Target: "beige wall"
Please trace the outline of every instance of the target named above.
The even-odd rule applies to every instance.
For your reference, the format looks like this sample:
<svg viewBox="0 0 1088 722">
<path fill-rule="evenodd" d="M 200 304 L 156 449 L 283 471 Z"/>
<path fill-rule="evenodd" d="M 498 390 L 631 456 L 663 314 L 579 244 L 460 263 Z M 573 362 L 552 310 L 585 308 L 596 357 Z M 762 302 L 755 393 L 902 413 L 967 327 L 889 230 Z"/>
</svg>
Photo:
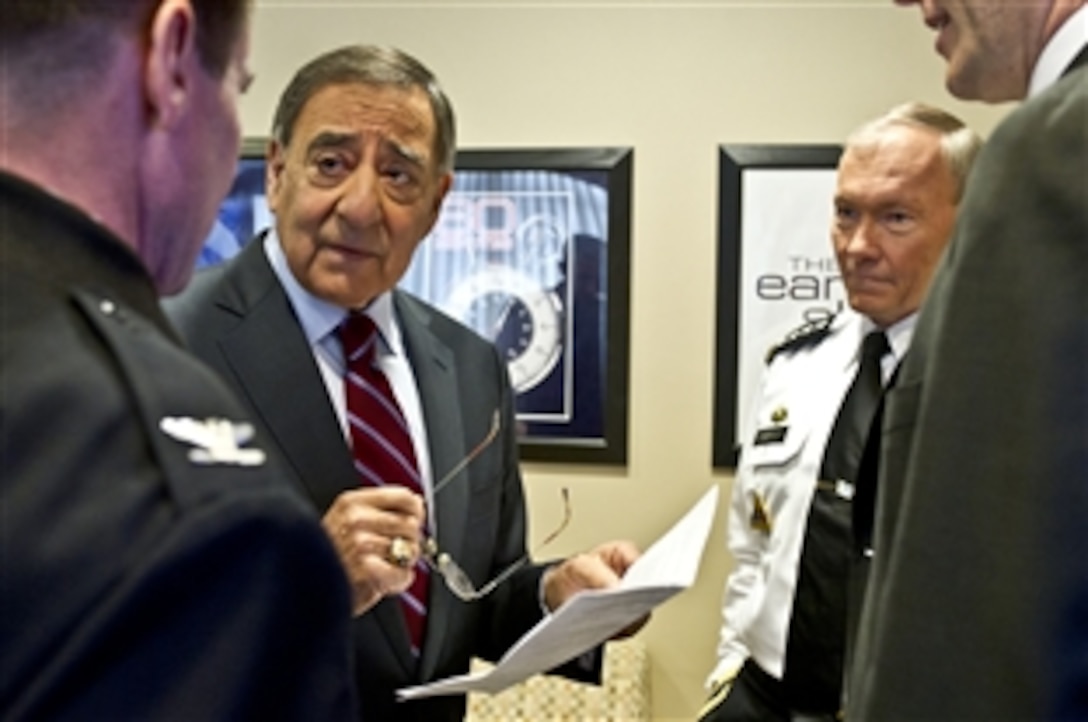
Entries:
<svg viewBox="0 0 1088 722">
<path fill-rule="evenodd" d="M 648 544 L 711 484 L 728 493 L 732 476 L 710 470 L 715 301 L 717 145 L 723 143 L 838 143 L 853 126 L 901 101 L 915 99 L 945 105 L 987 134 L 1004 110 L 969 106 L 950 100 L 941 83 L 942 67 L 916 11 L 897 10 L 883 0 L 707 2 L 498 1 L 494 2 L 290 2 L 259 0 L 254 39 L 254 63 L 259 79 L 243 103 L 244 130 L 250 135 L 266 134 L 275 98 L 296 66 L 325 49 L 355 41 L 398 45 L 423 59 L 442 79 L 458 110 L 462 147 L 630 145 L 635 149 L 631 269 L 630 462 L 623 470 L 529 464 L 524 468 L 535 528 L 545 532 L 559 516 L 557 487 L 570 486 L 574 508 L 573 524 L 552 549 L 565 554 L 617 536 Z M 651 649 L 656 720 L 691 719 L 702 699 L 701 683 L 713 660 L 722 583 L 732 563 L 724 548 L 724 514 L 720 513 L 696 586 L 662 606 L 642 634 Z"/>
</svg>

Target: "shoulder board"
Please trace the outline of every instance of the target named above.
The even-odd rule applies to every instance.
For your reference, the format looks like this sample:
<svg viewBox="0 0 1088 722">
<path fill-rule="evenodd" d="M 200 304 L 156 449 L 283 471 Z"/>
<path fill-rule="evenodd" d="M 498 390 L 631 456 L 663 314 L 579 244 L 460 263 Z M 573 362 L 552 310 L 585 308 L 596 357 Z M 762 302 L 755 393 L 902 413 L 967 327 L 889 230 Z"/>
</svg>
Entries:
<svg viewBox="0 0 1088 722">
<path fill-rule="evenodd" d="M 816 321 L 809 322 L 793 330 L 780 342 L 769 349 L 765 358 L 765 363 L 770 364 L 777 355 L 784 352 L 789 353 L 817 345 L 825 339 L 829 334 L 835 315 L 831 314 Z"/>
</svg>

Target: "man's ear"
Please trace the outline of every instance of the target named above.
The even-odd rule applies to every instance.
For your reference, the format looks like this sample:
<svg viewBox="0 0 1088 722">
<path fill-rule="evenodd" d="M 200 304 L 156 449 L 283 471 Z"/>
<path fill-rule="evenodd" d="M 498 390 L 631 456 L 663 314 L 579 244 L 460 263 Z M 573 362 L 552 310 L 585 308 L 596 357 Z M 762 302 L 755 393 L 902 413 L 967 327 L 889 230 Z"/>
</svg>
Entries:
<svg viewBox="0 0 1088 722">
<path fill-rule="evenodd" d="M 451 188 L 454 180 L 454 175 L 453 171 L 446 171 L 439 180 L 433 211 L 436 218 L 440 211 L 444 199 Z"/>
<path fill-rule="evenodd" d="M 197 27 L 194 12 L 189 0 L 163 0 L 156 8 L 147 32 L 144 69 L 144 79 L 150 125 L 162 127 L 169 127 L 176 123 L 183 111 L 192 91 L 193 71 L 201 69 L 196 40 Z"/>
<path fill-rule="evenodd" d="M 266 199 L 270 209 L 274 213 L 277 209 L 279 196 L 283 183 L 283 174 L 286 163 L 287 149 L 278 141 L 272 138 L 268 143 L 265 156 L 265 185 Z"/>
<path fill-rule="evenodd" d="M 430 210 L 431 214 L 427 224 L 426 234 L 430 232 L 438 221 L 443 202 L 445 198 L 452 186 L 454 178 L 453 171 L 447 171 L 438 179 L 435 196 L 432 207 Z"/>
</svg>

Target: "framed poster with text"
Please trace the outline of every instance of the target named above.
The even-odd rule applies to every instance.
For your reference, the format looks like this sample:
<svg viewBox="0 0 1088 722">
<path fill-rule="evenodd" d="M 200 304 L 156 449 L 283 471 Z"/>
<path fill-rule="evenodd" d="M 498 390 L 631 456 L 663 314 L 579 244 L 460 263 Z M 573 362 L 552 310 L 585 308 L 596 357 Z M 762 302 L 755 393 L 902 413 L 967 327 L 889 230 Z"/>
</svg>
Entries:
<svg viewBox="0 0 1088 722">
<path fill-rule="evenodd" d="M 713 467 L 726 469 L 736 465 L 740 442 L 749 432 L 750 403 L 758 388 L 767 352 L 792 330 L 836 312 L 845 301 L 830 235 L 836 167 L 842 147 L 835 145 L 724 145 L 719 147 L 719 230 L 713 444 Z"/>
<path fill-rule="evenodd" d="M 418 247 L 399 287 L 428 301 L 493 342 L 504 356 L 516 397 L 521 457 L 526 460 L 626 464 L 630 213 L 632 152 L 629 148 L 463 150 L 457 153 L 454 182 L 433 230 Z M 271 223 L 264 195 L 263 140 L 246 141 L 233 189 L 221 207 L 218 223 L 204 245 L 199 266 L 223 261 Z"/>
</svg>

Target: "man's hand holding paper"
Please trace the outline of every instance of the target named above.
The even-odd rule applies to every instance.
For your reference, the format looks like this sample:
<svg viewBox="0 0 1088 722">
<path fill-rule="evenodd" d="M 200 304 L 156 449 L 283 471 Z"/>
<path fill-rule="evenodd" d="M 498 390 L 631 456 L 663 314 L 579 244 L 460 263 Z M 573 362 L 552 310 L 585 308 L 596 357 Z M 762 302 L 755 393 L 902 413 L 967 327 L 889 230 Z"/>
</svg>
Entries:
<svg viewBox="0 0 1088 722">
<path fill-rule="evenodd" d="M 705 545 L 715 517 L 719 492 L 715 485 L 686 514 L 641 556 L 613 543 L 602 545 L 578 560 L 578 556 L 551 570 L 553 578 L 545 581 L 560 605 L 510 648 L 496 666 L 484 672 L 453 677 L 430 684 L 397 690 L 401 699 L 480 691 L 496 693 L 533 675 L 554 668 L 611 638 L 628 633 L 643 623 L 652 609 L 694 583 Z"/>
<path fill-rule="evenodd" d="M 592 589 L 609 589 L 620 585 L 622 578 L 640 556 L 637 546 L 629 541 L 612 541 L 600 545 L 589 552 L 576 555 L 547 571 L 544 577 L 544 600 L 549 610 L 554 612 L 577 593 Z M 625 638 L 634 634 L 646 624 L 650 617 L 649 612 L 619 632 L 612 638 Z"/>
</svg>

